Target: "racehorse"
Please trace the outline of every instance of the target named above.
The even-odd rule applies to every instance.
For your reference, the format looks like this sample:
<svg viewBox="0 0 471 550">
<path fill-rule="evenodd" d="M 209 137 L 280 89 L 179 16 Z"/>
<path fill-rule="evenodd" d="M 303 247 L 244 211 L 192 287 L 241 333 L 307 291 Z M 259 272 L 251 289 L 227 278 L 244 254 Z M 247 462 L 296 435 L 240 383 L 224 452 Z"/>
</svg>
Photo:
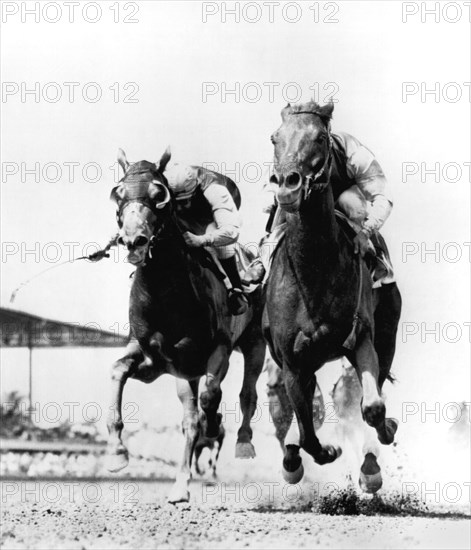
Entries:
<svg viewBox="0 0 471 550">
<path fill-rule="evenodd" d="M 329 361 L 346 356 L 356 369 L 363 393 L 361 408 L 364 420 L 375 428 L 381 444 L 392 444 L 398 424 L 396 420 L 386 417 L 386 409 L 380 392 L 384 382 L 390 375 L 401 305 L 400 293 L 395 282 L 373 290 L 369 269 L 359 254 L 355 256 L 349 228 L 336 214 L 334 194 L 330 179 L 332 158 L 330 127 L 333 104 L 321 106 L 312 101 L 305 104 L 287 105 L 282 111 L 282 126 L 271 136 L 275 151 L 273 183 L 277 184 L 276 197 L 279 205 L 286 213 L 286 230 L 275 251 L 267 286 L 266 305 L 263 317 L 263 329 L 273 357 L 282 368 L 286 389 L 298 422 L 293 423 L 285 439 L 286 450 L 283 461 L 283 476 L 288 483 L 298 483 L 304 472 L 299 451 L 301 447 L 320 465 L 332 462 L 340 455 L 342 449 L 319 443 L 313 424 L 312 402 L 316 379 L 316 371 Z"/>
<path fill-rule="evenodd" d="M 121 408 L 123 389 L 128 377 L 150 384 L 165 372 L 177 377 L 177 392 L 184 409 L 182 428 L 185 438 L 184 456 L 169 498 L 170 502 L 188 501 L 192 457 L 201 424 L 205 427 L 204 437 L 218 439 L 221 419 L 217 412 L 222 395 L 220 385 L 227 372 L 231 353 L 237 345 L 244 355 L 244 379 L 240 396 L 243 418 L 236 445 L 236 458 L 250 458 L 255 456 L 250 421 L 256 409 L 257 398 L 256 383 L 262 369 L 266 347 L 261 329 L 262 293 L 255 290 L 251 298 L 252 305 L 244 315 L 233 317 L 229 314 L 228 295 L 221 273 L 205 249 L 189 249 L 181 234 L 187 230 L 176 216 L 174 199 L 164 173 L 171 156 L 168 149 L 157 164 L 143 161 L 130 165 L 121 149 L 117 159 L 124 172 L 124 177 L 112 191 L 111 198 L 116 202 L 119 230 L 117 243 L 128 248 L 128 261 L 137 267 L 133 277 L 130 295 L 129 312 L 131 339 L 124 356 L 112 366 L 112 404 L 108 421 L 108 470 L 119 471 L 128 464 L 128 453 L 121 439 L 123 427 Z M 205 423 L 198 422 L 198 382 L 206 374 L 205 387 L 200 396 L 200 405 L 205 417 Z"/>
</svg>

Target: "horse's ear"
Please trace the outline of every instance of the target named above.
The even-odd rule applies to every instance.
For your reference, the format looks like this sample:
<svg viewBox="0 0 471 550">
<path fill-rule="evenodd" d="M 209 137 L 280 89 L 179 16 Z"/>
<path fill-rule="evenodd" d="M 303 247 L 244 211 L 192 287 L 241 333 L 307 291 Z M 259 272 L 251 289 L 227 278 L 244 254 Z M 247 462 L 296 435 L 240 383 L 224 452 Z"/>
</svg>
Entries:
<svg viewBox="0 0 471 550">
<path fill-rule="evenodd" d="M 118 150 L 118 155 L 117 159 L 119 164 L 123 170 L 124 173 L 126 173 L 130 165 L 128 161 L 127 160 L 125 152 L 120 148 Z"/>
<path fill-rule="evenodd" d="M 283 109 L 281 112 L 281 116 L 283 121 L 285 121 L 286 116 L 289 114 L 291 114 L 292 110 L 290 103 L 288 103 Z"/>
<path fill-rule="evenodd" d="M 158 171 L 162 174 L 165 170 L 167 165 L 171 158 L 171 150 L 169 145 L 163 154 L 158 164 Z"/>
<path fill-rule="evenodd" d="M 319 108 L 319 114 L 321 117 L 326 119 L 330 121 L 334 108 L 334 104 L 331 100 L 330 102 L 323 106 Z"/>
</svg>

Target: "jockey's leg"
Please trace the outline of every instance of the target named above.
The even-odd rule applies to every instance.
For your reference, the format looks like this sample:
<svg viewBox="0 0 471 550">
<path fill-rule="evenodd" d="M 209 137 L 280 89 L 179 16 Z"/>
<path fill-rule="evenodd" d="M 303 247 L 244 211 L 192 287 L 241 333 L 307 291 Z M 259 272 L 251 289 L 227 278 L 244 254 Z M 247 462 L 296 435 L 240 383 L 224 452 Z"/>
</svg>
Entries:
<svg viewBox="0 0 471 550">
<path fill-rule="evenodd" d="M 248 301 L 245 295 L 242 287 L 242 283 L 238 269 L 235 253 L 235 244 L 225 245 L 226 246 L 215 247 L 217 256 L 232 286 L 229 297 L 229 304 L 230 310 L 233 315 L 239 315 L 245 313 L 248 308 Z"/>
<path fill-rule="evenodd" d="M 374 283 L 373 288 L 395 281 L 392 277 L 393 270 L 387 255 L 387 250 L 383 238 L 377 233 L 372 235 L 370 242 L 370 252 L 366 255 L 365 259 L 372 275 Z M 368 203 L 363 194 L 357 185 L 353 185 L 339 196 L 336 203 L 336 208 L 345 214 L 357 232 L 361 229 L 368 214 Z"/>
<path fill-rule="evenodd" d="M 249 285 L 261 283 L 266 277 L 269 271 L 272 256 L 276 246 L 284 233 L 284 225 L 286 221 L 286 215 L 285 211 L 274 205 L 274 212 L 270 215 L 270 219 L 267 225 L 267 233 L 260 242 L 259 247 L 259 256 L 252 261 L 243 276 L 243 284 Z"/>
</svg>

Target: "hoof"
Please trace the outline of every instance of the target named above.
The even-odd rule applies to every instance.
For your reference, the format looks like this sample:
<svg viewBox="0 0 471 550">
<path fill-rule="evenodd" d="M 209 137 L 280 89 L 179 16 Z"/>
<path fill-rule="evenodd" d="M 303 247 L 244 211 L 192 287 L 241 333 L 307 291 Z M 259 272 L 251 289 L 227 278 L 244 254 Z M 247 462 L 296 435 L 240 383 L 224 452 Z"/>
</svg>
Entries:
<svg viewBox="0 0 471 550">
<path fill-rule="evenodd" d="M 129 461 L 128 456 L 128 452 L 125 450 L 124 452 L 109 454 L 106 459 L 106 467 L 108 471 L 115 473 L 123 469 L 128 466 Z"/>
<path fill-rule="evenodd" d="M 398 424 L 399 424 L 397 420 L 393 418 L 385 418 L 384 429 L 383 433 L 378 433 L 378 438 L 381 443 L 385 445 L 389 445 L 394 442 L 394 437 L 396 433 L 398 428 Z"/>
<path fill-rule="evenodd" d="M 242 459 L 248 459 L 255 458 L 256 454 L 255 449 L 251 442 L 237 442 L 235 450 L 235 458 Z"/>
<path fill-rule="evenodd" d="M 287 483 L 291 484 L 295 484 L 299 483 L 302 479 L 304 475 L 304 468 L 301 460 L 301 463 L 295 471 L 291 472 L 286 469 L 283 464 L 282 470 L 282 474 L 283 478 Z"/>
<path fill-rule="evenodd" d="M 382 478 L 381 472 L 371 475 L 367 475 L 360 472 L 359 484 L 362 491 L 369 494 L 373 494 L 377 492 L 381 488 L 383 483 Z"/>
<path fill-rule="evenodd" d="M 360 473 L 359 484 L 363 492 L 373 494 L 377 492 L 382 486 L 382 479 L 381 470 L 377 462 L 376 456 L 371 453 L 367 453 L 364 462 L 361 467 Z"/>
<path fill-rule="evenodd" d="M 386 409 L 383 400 L 377 400 L 367 406 L 363 405 L 362 413 L 364 419 L 368 425 L 375 428 L 380 426 L 384 424 L 385 419 Z"/>
<path fill-rule="evenodd" d="M 331 445 L 325 445 L 322 450 L 320 454 L 315 458 L 315 462 L 320 465 L 328 464 L 333 462 L 342 455 L 342 449 L 339 447 L 335 447 Z"/>
<path fill-rule="evenodd" d="M 168 501 L 170 504 L 174 504 L 182 502 L 189 502 L 190 498 L 190 493 L 186 486 L 182 486 L 179 484 L 174 484 L 168 496 Z"/>
</svg>

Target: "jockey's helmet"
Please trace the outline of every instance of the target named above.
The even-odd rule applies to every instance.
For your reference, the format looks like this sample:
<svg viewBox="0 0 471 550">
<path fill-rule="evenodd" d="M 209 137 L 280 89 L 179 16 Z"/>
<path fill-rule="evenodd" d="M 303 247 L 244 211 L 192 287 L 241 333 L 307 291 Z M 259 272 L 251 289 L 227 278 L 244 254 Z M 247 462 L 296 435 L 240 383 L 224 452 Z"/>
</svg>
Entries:
<svg viewBox="0 0 471 550">
<path fill-rule="evenodd" d="M 174 163 L 166 168 L 165 175 L 169 184 L 169 186 L 175 195 L 175 200 L 180 201 L 185 200 L 189 198 L 193 195 L 198 184 L 198 170 L 194 167 L 177 163 Z"/>
</svg>

